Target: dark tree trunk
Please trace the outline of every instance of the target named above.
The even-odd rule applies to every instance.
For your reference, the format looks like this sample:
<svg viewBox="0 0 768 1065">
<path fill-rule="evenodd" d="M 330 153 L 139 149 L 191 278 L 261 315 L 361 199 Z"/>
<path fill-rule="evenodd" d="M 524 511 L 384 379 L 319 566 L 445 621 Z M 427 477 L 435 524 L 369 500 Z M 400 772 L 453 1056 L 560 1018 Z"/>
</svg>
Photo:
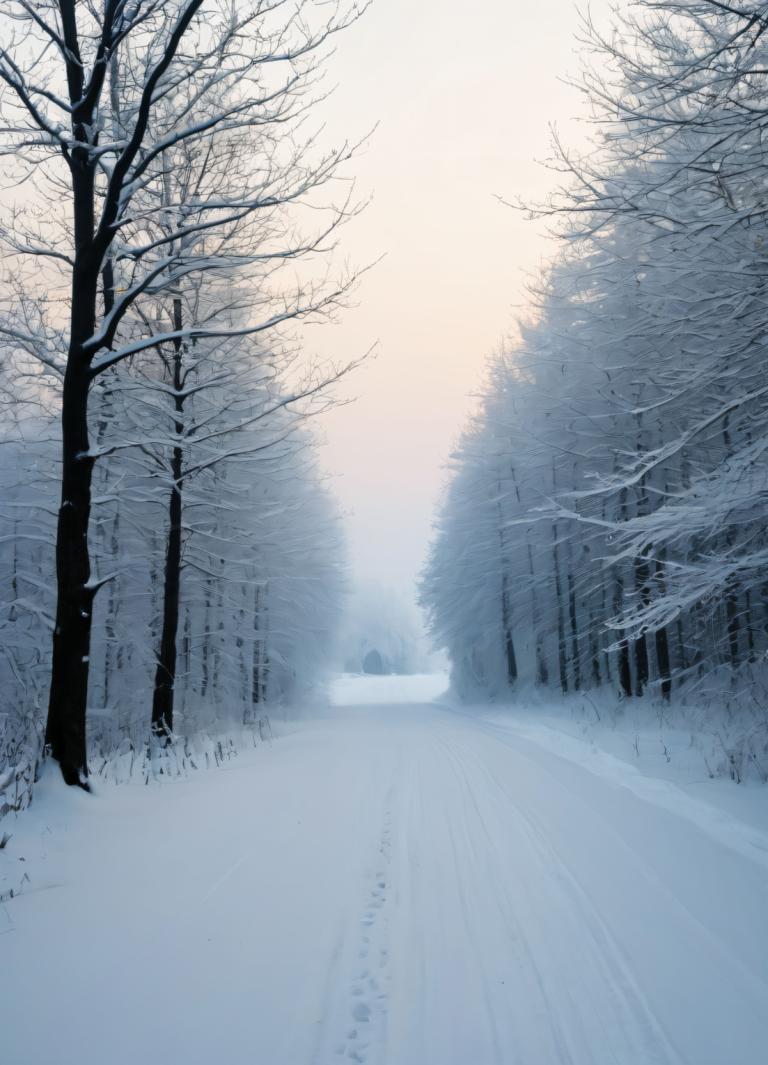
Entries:
<svg viewBox="0 0 768 1065">
<path fill-rule="evenodd" d="M 629 642 L 625 637 L 619 641 L 618 654 L 618 677 L 621 690 L 626 697 L 631 697 L 633 693 L 632 682 Z M 624 607 L 624 581 L 620 567 L 617 566 L 613 595 L 613 607 L 616 617 L 620 616 Z M 627 491 L 624 487 L 619 494 L 619 514 L 622 522 L 627 521 Z"/>
<path fill-rule="evenodd" d="M 518 676 L 518 672 L 511 621 L 511 614 L 509 605 L 508 576 L 504 573 L 502 579 L 502 624 L 504 640 L 504 646 L 506 665 L 507 682 L 510 687 L 514 685 Z"/>
<path fill-rule="evenodd" d="M 571 634 L 571 654 L 574 683 L 574 690 L 578 692 L 581 688 L 581 668 L 578 635 L 577 614 L 575 584 L 572 566 L 569 564 L 567 580 L 568 586 L 569 617 Z M 569 562 L 570 564 L 570 549 L 569 551 Z"/>
<path fill-rule="evenodd" d="M 754 655 L 755 645 L 753 624 L 752 603 L 752 599 L 751 590 L 746 590 L 744 600 L 745 608 L 745 626 L 747 638 L 747 647 L 750 660 Z"/>
<path fill-rule="evenodd" d="M 635 672 L 635 691 L 638 696 L 642 695 L 649 681 L 650 668 L 647 639 L 644 632 L 634 642 Z M 650 601 L 650 568 L 646 550 L 634 559 L 634 584 L 636 597 L 646 606 Z M 636 504 L 636 515 L 641 516 L 649 513 L 649 498 L 646 489 L 646 478 L 644 474 L 639 483 Z M 642 415 L 638 414 L 636 418 L 637 430 L 636 449 L 638 456 L 643 450 L 643 436 Z M 637 396 L 639 404 L 640 390 Z"/>
<path fill-rule="evenodd" d="M 678 617 L 675 628 L 677 639 L 677 651 L 680 669 L 684 671 L 688 669 L 688 659 L 683 628 L 682 618 Z"/>
<path fill-rule="evenodd" d="M 659 675 L 661 679 L 661 691 L 664 698 L 669 700 L 671 692 L 671 675 L 670 666 L 669 645 L 666 628 L 661 628 L 655 632 L 655 646 Z"/>
<path fill-rule="evenodd" d="M 182 501 L 180 488 L 181 482 L 181 448 L 175 446 L 172 459 L 172 469 L 175 482 L 171 492 L 169 504 L 169 530 L 166 551 L 164 579 L 164 590 L 160 647 L 155 676 L 152 709 L 152 731 L 157 735 L 169 736 L 173 728 L 174 694 L 177 662 L 177 641 L 180 595 L 181 538 Z"/>
<path fill-rule="evenodd" d="M 561 689 L 564 694 L 568 692 L 567 657 L 565 635 L 565 609 L 560 571 L 559 557 L 558 528 L 556 520 L 552 525 L 553 539 L 553 566 L 557 608 L 558 665 L 559 669 L 559 677 Z M 554 458 L 552 464 L 552 481 L 553 495 L 556 495 L 556 472 Z"/>
<path fill-rule="evenodd" d="M 172 378 L 173 378 L 175 420 L 174 424 L 175 440 L 171 458 L 172 486 L 169 501 L 169 520 L 165 562 L 161 638 L 154 685 L 151 724 L 153 734 L 169 738 L 173 729 L 174 700 L 177 666 L 177 638 L 179 622 L 182 546 L 183 476 L 183 453 L 182 442 L 184 430 L 183 415 L 184 409 L 182 355 L 182 341 L 176 338 L 174 346 Z M 173 303 L 174 331 L 180 331 L 182 327 L 182 306 L 180 296 L 175 296 Z"/>
<path fill-rule="evenodd" d="M 559 563 L 558 532 L 557 523 L 553 522 L 553 562 L 557 608 L 558 663 L 559 667 L 559 676 L 561 688 L 564 694 L 568 692 L 568 684 L 564 611 L 563 594 Z"/>
<path fill-rule="evenodd" d="M 540 629 L 540 612 L 534 582 L 535 573 L 531 546 L 529 541 L 527 547 L 529 575 L 531 583 L 531 602 L 534 631 L 537 677 L 537 684 L 546 685 L 549 679 L 547 663 L 542 641 Z"/>
<path fill-rule="evenodd" d="M 646 634 L 642 633 L 634 642 L 636 677 L 636 692 L 638 696 L 642 695 L 649 681 L 649 659 Z M 650 574 L 647 561 L 643 558 L 635 558 L 634 568 L 635 591 L 644 604 L 649 600 L 648 584 Z"/>
<path fill-rule="evenodd" d="M 9 612 L 9 622 L 14 623 L 16 619 L 16 602 L 18 598 L 18 522 L 14 521 L 13 529 L 12 552 L 11 598 L 11 604 Z"/>
<path fill-rule="evenodd" d="M 664 698 L 669 700 L 672 686 L 669 641 L 666 626 L 655 630 L 655 646 L 657 666 L 661 683 L 661 691 Z M 664 563 L 663 558 L 657 558 L 655 565 L 656 571 L 655 576 L 657 584 L 662 594 L 666 591 L 666 583 L 664 577 Z"/>
<path fill-rule="evenodd" d="M 595 613 L 593 601 L 590 608 L 589 623 L 590 659 L 592 683 L 594 687 L 600 687 L 602 678 L 601 676 L 600 655 L 598 637 L 598 620 Z"/>
<path fill-rule="evenodd" d="M 636 677 L 636 692 L 638 696 L 642 695 L 649 682 L 650 668 L 647 639 L 644 632 L 634 642 Z M 650 567 L 647 557 L 647 548 L 641 555 L 635 558 L 634 565 L 634 576 L 635 592 L 642 604 L 646 606 L 650 603 L 651 596 L 650 579 Z M 640 481 L 640 494 L 637 505 L 637 515 L 643 515 L 648 512 L 647 499 L 645 488 L 645 477 Z"/>
<path fill-rule="evenodd" d="M 116 583 L 112 579 L 109 583 L 109 594 L 104 623 L 106 637 L 103 666 L 103 690 L 102 707 L 107 708 L 110 702 L 114 652 L 116 640 L 115 614 L 116 608 L 114 588 Z M 99 451 L 103 445 L 112 413 L 112 394 L 108 373 L 101 383 L 101 387 L 97 394 L 99 398 L 99 414 L 97 425 L 96 441 Z M 111 259 L 107 258 L 102 269 L 102 298 L 105 315 L 109 314 L 114 305 L 115 295 L 114 269 Z M 105 522 L 98 525 L 103 554 L 107 554 L 107 527 Z M 108 473 L 104 470 L 98 490 L 100 494 L 107 494 Z M 114 526 L 110 546 L 115 547 Z M 116 551 L 113 551 L 113 561 L 116 557 Z"/>
<path fill-rule="evenodd" d="M 110 584 L 110 589 L 106 611 L 105 624 L 105 633 L 106 639 L 104 662 L 103 704 L 105 709 L 109 706 L 112 693 L 111 685 L 114 666 L 115 646 L 117 640 L 116 617 L 116 598 L 114 592 L 114 580 Z"/>
<path fill-rule="evenodd" d="M 606 622 L 608 615 L 607 607 L 608 599 L 608 575 L 606 571 L 604 579 L 600 581 L 600 607 L 598 613 L 599 622 Z M 603 642 L 601 639 L 602 659 L 606 681 L 610 684 L 612 680 L 611 659 L 609 651 L 602 646 Z M 606 500 L 604 496 L 601 505 L 601 517 L 605 522 L 606 516 Z M 595 637 L 597 641 L 598 634 L 596 630 Z M 602 624 L 600 633 L 602 636 Z"/>
<path fill-rule="evenodd" d="M 216 636 L 213 646 L 212 665 L 212 686 L 215 699 L 220 694 L 221 666 L 223 655 L 223 616 L 224 598 L 223 594 L 224 582 L 225 559 L 219 558 L 220 576 L 217 585 L 217 594 L 216 605 L 217 615 Z"/>
<path fill-rule="evenodd" d="M 535 575 L 533 556 L 530 541 L 530 533 L 528 529 L 526 536 L 527 555 L 531 597 L 531 615 L 534 633 L 536 668 L 536 682 L 541 685 L 546 685 L 548 681 L 548 669 L 544 649 L 542 643 L 539 606 L 534 585 Z M 522 507 L 521 495 L 517 481 L 514 466 L 511 473 L 518 504 Z"/>
<path fill-rule="evenodd" d="M 633 693 L 629 645 L 629 641 L 624 638 L 619 641 L 618 654 L 618 677 L 621 690 L 626 697 L 631 697 Z M 615 595 L 614 603 L 621 607 L 623 600 L 623 579 L 617 575 L 614 591 Z"/>
<path fill-rule="evenodd" d="M 184 627 L 182 641 L 182 650 L 183 672 L 184 683 L 183 688 L 183 705 L 186 705 L 190 688 L 194 689 L 191 673 L 191 623 L 190 610 L 187 606 L 185 610 Z"/>
<path fill-rule="evenodd" d="M 88 376 L 71 356 L 65 379 L 62 422 L 63 430 L 63 469 L 61 503 L 58 516 L 56 551 L 57 605 L 53 642 L 52 670 L 46 736 L 51 754 L 59 763 L 65 782 L 87 787 L 86 720 L 93 591 L 90 587 L 90 562 L 88 544 L 93 460 L 88 454 L 87 410 Z"/>
<path fill-rule="evenodd" d="M 244 636 L 246 621 L 247 597 L 247 588 L 245 584 L 240 587 L 241 605 L 238 612 L 239 620 L 238 633 L 236 639 L 236 647 L 238 651 L 239 670 L 241 689 L 241 700 L 244 707 L 244 724 L 247 723 L 249 711 L 247 707 L 248 695 L 248 672 L 246 660 L 245 641 Z"/>
<path fill-rule="evenodd" d="M 504 533 L 504 515 L 502 505 L 502 486 L 500 480 L 497 485 L 498 501 L 497 507 L 498 513 L 499 561 L 502 576 L 501 587 L 501 621 L 507 684 L 510 688 L 516 682 L 518 674 L 513 635 L 509 591 L 508 561 Z M 514 484 L 514 469 L 510 473 Z"/>
<path fill-rule="evenodd" d="M 570 637 L 573 683 L 574 690 L 579 691 L 582 687 L 581 657 L 578 624 L 577 599 L 574 571 L 572 539 L 569 534 L 566 547 L 566 561 L 568 596 L 568 606 L 570 629 Z M 573 474 L 573 483 L 576 483 L 576 467 L 574 463 Z"/>
<path fill-rule="evenodd" d="M 740 663 L 740 623 L 738 611 L 738 600 L 736 594 L 731 591 L 726 596 L 725 600 L 730 664 L 732 669 L 737 669 Z"/>
<path fill-rule="evenodd" d="M 740 624 L 737 593 L 733 590 L 728 590 L 725 598 L 727 625 L 728 643 L 731 668 L 736 670 L 740 663 Z M 730 458 L 732 451 L 732 446 L 729 422 L 729 415 L 726 415 L 723 423 L 722 436 L 725 455 L 726 460 Z M 732 548 L 734 541 L 734 535 L 731 527 L 726 532 L 725 541 L 728 548 Z"/>
<path fill-rule="evenodd" d="M 252 667 L 252 678 L 251 701 L 253 706 L 259 705 L 263 701 L 262 696 L 261 646 L 260 639 L 257 634 L 253 644 Z M 258 615 L 257 615 L 253 626 L 258 633 Z"/>
<path fill-rule="evenodd" d="M 266 641 L 267 636 L 266 625 L 266 612 L 263 590 L 258 584 L 255 589 L 254 621 L 253 663 L 252 674 L 252 704 L 256 706 L 265 702 L 267 691 L 267 677 L 268 659 Z"/>
<path fill-rule="evenodd" d="M 204 634 L 201 649 L 201 677 L 200 694 L 201 698 L 205 698 L 208 692 L 210 675 L 209 662 L 211 651 L 211 612 L 213 579 L 207 576 L 206 581 L 204 620 Z"/>
<path fill-rule="evenodd" d="M 52 669 L 45 743 L 59 764 L 66 783 L 87 787 L 86 717 L 93 596 L 88 539 L 93 468 L 88 429 L 88 399 L 91 380 L 90 365 L 83 347 L 95 331 L 100 260 L 94 249 L 94 192 L 93 165 L 86 150 L 74 149 L 71 164 L 73 185 L 75 261 L 72 273 L 70 339 L 62 396 L 62 481 L 56 543 L 57 606 L 53 638 Z"/>
</svg>

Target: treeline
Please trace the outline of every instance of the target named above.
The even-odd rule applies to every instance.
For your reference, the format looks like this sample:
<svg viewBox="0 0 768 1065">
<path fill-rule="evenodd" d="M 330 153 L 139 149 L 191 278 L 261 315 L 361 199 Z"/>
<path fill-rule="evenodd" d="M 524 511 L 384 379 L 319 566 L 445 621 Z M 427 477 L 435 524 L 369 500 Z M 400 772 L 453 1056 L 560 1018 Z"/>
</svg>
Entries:
<svg viewBox="0 0 768 1065">
<path fill-rule="evenodd" d="M 7 268 L 0 280 L 0 396 L 4 412 L 0 457 L 0 806 L 22 804 L 43 746 L 60 764 L 66 781 L 88 787 L 88 750 L 106 758 L 122 745 L 167 747 L 175 738 L 258 720 L 265 704 L 308 690 L 327 667 L 341 598 L 343 553 L 338 516 L 317 465 L 311 419 L 333 403 L 333 385 L 353 367 L 311 365 L 298 348 L 291 324 L 333 316 L 356 279 L 329 269 L 339 229 L 357 210 L 346 193 L 333 203 L 352 146 L 322 150 L 312 120 L 318 81 L 331 39 L 358 17 L 357 7 L 302 1 L 252 0 L 235 8 L 221 0 L 109 2 L 97 7 L 64 0 L 56 6 L 17 4 L 0 65 L 0 127 L 11 180 L 24 193 L 8 199 L 2 230 Z"/>
<path fill-rule="evenodd" d="M 304 697 L 327 673 L 340 613 L 344 573 L 343 544 L 338 510 L 315 463 L 313 436 L 303 417 L 280 406 L 279 382 L 262 381 L 265 353 L 229 350 L 226 373 L 214 353 L 201 346 L 185 362 L 185 426 L 179 483 L 174 478 L 173 391 L 163 362 L 153 358 L 113 375 L 108 395 L 100 395 L 109 413 L 94 496 L 91 548 L 95 583 L 104 582 L 95 598 L 89 669 L 88 722 L 90 762 L 98 768 L 117 751 L 165 745 L 171 737 L 214 736 L 244 726 L 258 728 L 272 705 Z M 10 806 L 23 799 L 44 739 L 45 706 L 50 680 L 50 628 L 55 609 L 54 545 L 60 461 L 55 396 L 47 413 L 38 406 L 4 439 L 0 454 L 0 564 L 2 568 L 2 623 L 0 712 L 3 722 L 3 755 Z M 112 449 L 112 441 L 127 437 L 142 445 Z M 169 511 L 177 500 L 180 512 L 172 518 Z"/>
<path fill-rule="evenodd" d="M 568 693 L 607 686 L 627 696 L 670 694 L 717 677 L 725 694 L 768 650 L 768 380 L 766 376 L 768 155 L 768 5 L 727 5 L 708 0 L 633 4 L 604 36 L 589 22 L 584 35 L 596 62 L 582 77 L 597 131 L 592 151 L 581 160 L 558 146 L 558 166 L 566 175 L 562 190 L 537 212 L 550 216 L 560 236 L 560 255 L 533 292 L 537 310 L 516 341 L 490 363 L 479 410 L 460 441 L 422 588 L 434 638 L 450 652 L 455 687 L 463 694 L 501 695 L 523 680 Z"/>
</svg>

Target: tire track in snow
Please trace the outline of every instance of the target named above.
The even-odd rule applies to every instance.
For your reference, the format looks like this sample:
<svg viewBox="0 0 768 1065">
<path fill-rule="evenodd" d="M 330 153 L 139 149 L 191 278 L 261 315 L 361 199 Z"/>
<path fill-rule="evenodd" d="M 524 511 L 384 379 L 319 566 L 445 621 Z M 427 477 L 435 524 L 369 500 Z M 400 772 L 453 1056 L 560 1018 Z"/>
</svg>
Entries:
<svg viewBox="0 0 768 1065">
<path fill-rule="evenodd" d="M 505 893 L 506 905 L 501 905 L 499 891 L 510 871 L 509 865 L 501 860 L 493 836 L 486 823 L 485 817 L 469 784 L 464 767 L 451 741 L 441 739 L 440 744 L 461 796 L 458 807 L 466 848 L 465 860 L 461 861 L 452 832 L 457 881 L 471 875 L 475 882 L 474 886 L 491 895 L 490 904 L 495 905 L 509 941 L 524 958 L 527 971 L 532 977 L 543 1006 L 541 1013 L 545 1016 L 552 1041 L 551 1049 L 557 1056 L 556 1061 L 562 1065 L 584 1065 L 572 1056 L 553 996 L 548 992 L 546 979 L 516 913 L 516 901 Z M 506 1065 L 515 1050 L 514 1045 L 505 1047 L 504 1054 L 500 1048 L 489 977 L 482 947 L 476 938 L 467 912 L 466 935 L 474 947 L 485 995 L 485 1004 L 496 1062 Z M 477 873 L 487 861 L 489 854 L 496 859 L 495 877 L 489 877 L 478 885 Z M 475 829 L 479 824 L 486 846 L 479 846 Z M 474 811 L 476 824 L 470 824 L 469 811 Z M 467 865 L 466 858 L 471 855 L 472 865 Z M 479 907 L 480 899 L 476 897 L 475 908 Z M 515 1060 L 523 1061 L 515 1054 Z M 497 1001 L 496 1006 L 504 1007 Z"/>
<path fill-rule="evenodd" d="M 467 859 L 471 854 L 473 867 L 477 867 L 478 854 L 475 839 L 469 829 L 466 817 L 461 816 L 465 847 L 460 849 L 452 824 L 449 824 L 449 837 L 455 877 L 456 889 L 460 900 L 463 921 L 477 964 L 477 970 L 483 990 L 483 1006 L 489 1038 L 488 1042 L 492 1050 L 494 1065 L 505 1065 L 493 1003 L 491 985 L 481 945 L 472 933 L 472 908 L 465 883 L 467 868 Z M 444 750 L 445 756 L 451 763 L 452 755 L 449 746 L 444 740 L 439 744 Z M 464 810 L 463 802 L 460 809 Z"/>
<path fill-rule="evenodd" d="M 589 961 L 602 977 L 601 983 L 613 1006 L 618 1024 L 611 1024 L 611 1030 L 620 1030 L 631 1044 L 622 1051 L 633 1056 L 629 1060 L 656 1065 L 681 1065 L 681 1059 L 667 1037 L 635 979 L 616 939 L 567 865 L 559 856 L 534 816 L 515 801 L 478 752 L 455 740 L 448 746 L 468 804 L 472 807 L 489 849 L 493 852 L 501 874 L 499 881 L 507 901 L 505 909 L 514 907 L 516 901 L 506 889 L 504 872 L 509 870 L 509 863 L 501 855 L 495 833 L 489 827 L 477 795 L 477 782 L 484 781 L 486 785 L 486 798 L 490 800 L 493 789 L 502 812 L 501 824 L 515 820 L 538 859 L 544 876 L 537 878 L 540 889 L 538 903 L 543 912 L 549 903 L 550 912 L 562 911 L 578 918 L 578 926 L 588 934 L 583 939 L 583 964 Z M 536 962 L 530 946 L 525 947 L 553 1022 L 557 1020 L 563 1001 L 568 1001 L 576 1012 L 579 1004 L 570 993 L 570 988 L 558 980 L 557 993 L 554 997 L 546 992 L 546 976 Z M 565 1050 L 564 1033 L 558 1021 L 559 1045 L 566 1051 L 563 1060 L 581 1065 L 582 1058 Z M 467 771 L 470 758 L 472 772 Z"/>
</svg>

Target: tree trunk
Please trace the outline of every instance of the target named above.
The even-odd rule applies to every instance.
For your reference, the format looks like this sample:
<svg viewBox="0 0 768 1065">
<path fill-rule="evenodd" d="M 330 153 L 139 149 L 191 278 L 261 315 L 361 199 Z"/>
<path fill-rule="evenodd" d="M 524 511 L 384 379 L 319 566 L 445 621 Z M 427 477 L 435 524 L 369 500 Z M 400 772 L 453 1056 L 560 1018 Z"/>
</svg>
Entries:
<svg viewBox="0 0 768 1065">
<path fill-rule="evenodd" d="M 618 652 L 618 677 L 621 690 L 626 697 L 631 697 L 633 693 L 629 644 L 628 638 L 624 637 L 619 641 Z M 616 618 L 620 616 L 624 608 L 624 581 L 620 566 L 616 566 L 615 570 L 616 574 L 613 593 L 613 608 Z M 627 488 L 622 488 L 619 497 L 619 517 L 622 522 L 627 521 Z"/>
<path fill-rule="evenodd" d="M 75 260 L 72 273 L 70 337 L 62 395 L 62 481 L 56 543 L 57 606 L 53 638 L 51 681 L 46 736 L 52 757 L 58 760 L 65 782 L 87 788 L 86 718 L 93 597 L 88 539 L 93 468 L 88 431 L 88 399 L 91 380 L 89 360 L 83 349 L 95 330 L 100 259 L 93 246 L 94 230 L 94 168 L 87 149 L 76 148 L 72 155 Z"/>
<path fill-rule="evenodd" d="M 598 640 L 598 623 L 594 607 L 594 601 L 592 596 L 590 601 L 589 624 L 590 661 L 592 678 L 592 683 L 594 687 L 600 687 L 601 681 L 600 652 Z"/>
<path fill-rule="evenodd" d="M 174 341 L 173 372 L 174 406 L 176 417 L 174 428 L 176 441 L 171 456 L 172 486 L 169 501 L 169 519 L 165 563 L 161 638 L 154 685 L 151 724 L 152 731 L 156 736 L 170 737 L 173 729 L 174 697 L 177 667 L 177 638 L 179 622 L 182 540 L 183 482 L 183 450 L 181 444 L 184 431 L 183 415 L 184 399 L 182 392 L 182 342 L 178 338 Z M 174 330 L 180 331 L 182 327 L 182 306 L 180 296 L 175 296 L 173 303 Z"/>
<path fill-rule="evenodd" d="M 88 542 L 93 461 L 90 455 L 87 422 L 88 391 L 90 382 L 88 369 L 80 350 L 70 351 L 63 389 L 62 412 L 63 461 L 61 503 L 58 516 L 56 549 L 57 604 L 53 641 L 52 669 L 46 736 L 51 755 L 58 761 L 66 784 L 78 784 L 87 789 L 86 716 L 92 612 L 94 591 L 90 586 L 90 562 Z"/>
<path fill-rule="evenodd" d="M 634 642 L 636 674 L 636 692 L 638 696 L 642 695 L 649 680 L 649 659 L 646 634 L 642 633 Z M 648 596 L 647 589 L 647 584 L 649 576 L 648 566 L 644 559 L 637 558 L 634 564 L 635 589 L 642 602 L 646 602 Z"/>
<path fill-rule="evenodd" d="M 106 709 L 110 705 L 114 651 L 116 640 L 114 579 L 109 584 L 109 597 L 104 619 L 105 643 L 103 666 L 103 690 L 102 707 Z M 109 425 L 112 412 L 112 392 L 109 381 L 110 373 L 101 379 L 101 386 L 97 393 L 99 405 L 99 414 L 97 422 L 96 442 L 99 451 L 103 445 Z M 102 299 L 105 315 L 109 314 L 114 305 L 115 292 L 114 269 L 111 259 L 107 258 L 102 269 Z M 101 557 L 107 556 L 107 527 L 105 522 L 98 524 Z M 108 472 L 103 467 L 98 489 L 98 495 L 107 496 Z M 116 562 L 116 552 L 112 559 Z"/>
<path fill-rule="evenodd" d="M 534 633 L 536 660 L 536 671 L 537 683 L 544 686 L 548 683 L 548 668 L 541 635 L 540 612 L 534 582 L 535 573 L 531 545 L 528 541 L 527 548 L 529 575 L 531 583 L 531 605 Z"/>
<path fill-rule="evenodd" d="M 559 676 L 561 688 L 564 694 L 568 692 L 568 684 L 566 650 L 563 594 L 559 563 L 558 536 L 557 522 L 553 522 L 553 563 L 557 608 L 557 627 Z"/>
<path fill-rule="evenodd" d="M 740 663 L 740 622 L 737 595 L 732 588 L 726 592 L 725 600 L 729 655 L 731 667 L 735 672 Z M 722 435 L 724 451 L 726 460 L 730 458 L 732 451 L 731 437 L 729 424 L 730 420 L 729 415 L 726 415 L 723 422 Z M 728 528 L 725 535 L 725 542 L 729 550 L 734 546 L 734 536 L 732 528 Z"/>
<path fill-rule="evenodd" d="M 508 587 L 508 574 L 504 572 L 502 578 L 502 622 L 506 668 L 507 683 L 511 688 L 517 680 L 518 673 L 511 621 Z"/>
<path fill-rule="evenodd" d="M 618 652 L 618 677 L 621 690 L 626 697 L 631 697 L 633 693 L 629 646 L 629 642 L 625 637 L 619 641 Z M 624 591 L 624 583 L 618 567 L 614 587 L 614 612 L 618 615 L 623 607 Z"/>
<path fill-rule="evenodd" d="M 567 662 L 565 636 L 565 611 L 559 561 L 558 526 L 555 520 L 552 525 L 553 541 L 553 565 L 557 610 L 558 665 L 561 690 L 564 694 L 568 692 Z M 556 495 L 556 471 L 554 457 L 552 463 L 552 483 L 553 495 Z"/>
<path fill-rule="evenodd" d="M 262 704 L 266 701 L 269 660 L 267 644 L 268 615 L 266 605 L 266 588 L 262 588 L 257 584 L 255 590 L 254 619 L 253 666 L 252 679 L 252 702 L 254 706 Z"/>
<path fill-rule="evenodd" d="M 574 690 L 578 692 L 581 688 L 581 672 L 580 653 L 578 635 L 577 613 L 575 583 L 571 561 L 571 554 L 569 546 L 568 557 L 568 573 L 567 577 L 568 589 L 569 616 L 571 635 L 571 650 Z"/>
<path fill-rule="evenodd" d="M 212 577 L 207 577 L 205 583 L 204 621 L 203 638 L 201 649 L 201 676 L 200 697 L 205 698 L 208 691 L 210 676 L 209 661 L 211 653 L 211 614 L 213 581 Z"/>
<path fill-rule="evenodd" d="M 626 697 L 631 697 L 633 693 L 629 646 L 628 638 L 622 638 L 619 643 L 618 654 L 618 678 L 621 689 Z M 614 614 L 618 617 L 624 609 L 624 581 L 620 566 L 617 566 L 614 587 L 614 595 L 613 604 Z M 627 513 L 627 489 L 621 489 L 619 509 L 621 521 L 626 521 Z"/>
<path fill-rule="evenodd" d="M 602 631 L 602 625 L 606 620 L 608 616 L 607 604 L 608 602 L 608 575 L 605 571 L 605 576 L 600 582 L 600 607 L 598 613 L 599 623 Z M 600 642 L 602 658 L 606 681 L 610 684 L 612 680 L 611 659 L 610 653 L 604 646 L 604 642 L 601 638 Z M 604 522 L 606 518 L 606 500 L 604 496 L 601 503 L 601 517 Z M 595 639 L 598 640 L 598 633 L 596 628 Z"/>
<path fill-rule="evenodd" d="M 649 682 L 650 668 L 647 639 L 643 632 L 634 642 L 636 674 L 636 695 L 641 696 Z M 634 561 L 634 574 L 635 592 L 641 603 L 646 607 L 651 601 L 650 577 L 650 570 L 646 548 Z M 640 481 L 636 511 L 637 515 L 644 515 L 648 513 L 648 502 L 645 483 L 645 476 Z"/>
<path fill-rule="evenodd" d="M 251 701 L 254 706 L 259 705 L 262 701 L 262 637 L 260 633 L 261 619 L 261 603 L 260 588 L 256 584 L 253 621 L 254 635 L 252 661 L 252 684 Z"/>
<path fill-rule="evenodd" d="M 531 614 L 535 647 L 536 671 L 536 684 L 546 685 L 548 681 L 548 672 L 545 654 L 542 643 L 539 606 L 534 585 L 535 575 L 533 557 L 530 541 L 530 530 L 526 529 L 526 539 L 527 555 L 531 597 Z M 518 505 L 522 508 L 522 501 L 514 467 L 513 466 L 511 473 Z"/>
<path fill-rule="evenodd" d="M 661 691 L 664 698 L 669 700 L 672 688 L 669 642 L 667 628 L 663 627 L 656 630 L 655 635 L 655 647 L 658 671 L 661 682 Z M 666 590 L 666 583 L 664 577 L 664 557 L 667 552 L 663 551 L 661 558 L 657 558 L 655 563 L 656 573 L 656 581 L 662 593 Z"/>
<path fill-rule="evenodd" d="M 752 597 L 751 592 L 748 588 L 744 595 L 745 626 L 747 638 L 747 647 L 750 660 L 754 657 L 755 644 L 754 637 L 752 607 Z"/>
<path fill-rule="evenodd" d="M 183 613 L 185 613 L 182 645 L 183 679 L 184 679 L 182 709 L 186 706 L 189 696 L 190 689 L 194 690 L 191 673 L 191 624 L 190 609 L 188 606 Z"/>
<path fill-rule="evenodd" d="M 671 677 L 670 666 L 669 645 L 666 628 L 661 628 L 655 632 L 655 646 L 658 668 L 661 681 L 661 688 L 662 696 L 668 701 L 671 693 Z"/>
<path fill-rule="evenodd" d="M 212 686 L 215 705 L 220 706 L 221 683 L 223 648 L 224 639 L 223 634 L 224 582 L 225 558 L 219 558 L 220 576 L 217 585 L 216 609 L 217 613 L 216 636 L 213 643 L 212 666 Z"/>
<path fill-rule="evenodd" d="M 500 479 L 497 484 L 497 497 L 499 552 L 499 562 L 502 576 L 501 585 L 501 620 L 507 684 L 511 688 L 517 680 L 518 673 L 512 628 L 509 595 L 508 561 L 504 533 L 504 515 L 501 501 L 502 497 L 502 487 Z M 514 484 L 514 470 L 512 470 L 512 478 Z"/>
</svg>

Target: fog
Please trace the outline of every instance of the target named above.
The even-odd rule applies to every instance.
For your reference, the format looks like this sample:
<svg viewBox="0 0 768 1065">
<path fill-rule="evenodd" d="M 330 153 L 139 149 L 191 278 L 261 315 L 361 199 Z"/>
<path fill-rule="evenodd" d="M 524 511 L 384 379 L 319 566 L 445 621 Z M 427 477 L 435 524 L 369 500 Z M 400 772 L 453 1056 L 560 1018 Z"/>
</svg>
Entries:
<svg viewBox="0 0 768 1065">
<path fill-rule="evenodd" d="M 328 134 L 353 139 L 378 124 L 352 167 L 359 197 L 373 197 L 365 211 L 347 227 L 342 240 L 350 262 L 358 267 L 385 256 L 363 280 L 352 306 L 335 326 L 312 327 L 305 335 L 309 347 L 329 358 L 352 359 L 377 342 L 377 355 L 347 380 L 342 395 L 355 401 L 327 415 L 325 462 L 346 512 L 353 572 L 357 580 L 381 579 L 409 593 L 427 552 L 431 517 L 443 482 L 445 465 L 480 382 L 485 358 L 514 330 L 516 318 L 526 313 L 526 280 L 552 252 L 545 228 L 499 200 L 540 200 L 559 177 L 546 167 L 553 123 L 568 143 L 583 145 L 586 131 L 574 121 L 584 114 L 580 93 L 567 79 L 578 74 L 578 12 L 570 2 L 531 5 L 490 0 L 472 9 L 458 2 L 388 0 L 373 5 L 362 20 L 340 39 L 329 75 L 337 87 L 325 107 Z M 591 4 L 593 16 L 606 13 L 607 3 Z"/>
</svg>

